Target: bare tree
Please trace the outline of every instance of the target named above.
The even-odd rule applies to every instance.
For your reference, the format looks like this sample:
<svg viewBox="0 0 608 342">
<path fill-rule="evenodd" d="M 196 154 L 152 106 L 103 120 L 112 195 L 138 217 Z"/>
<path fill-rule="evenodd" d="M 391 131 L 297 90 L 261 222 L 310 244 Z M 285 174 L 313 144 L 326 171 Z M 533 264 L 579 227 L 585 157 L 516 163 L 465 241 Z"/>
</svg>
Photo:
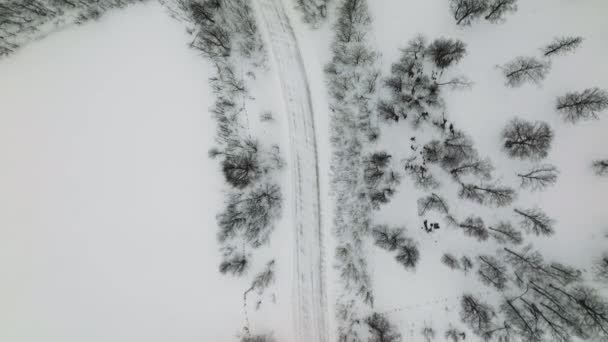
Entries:
<svg viewBox="0 0 608 342">
<path fill-rule="evenodd" d="M 548 124 L 540 121 L 532 122 L 517 118 L 514 118 L 507 124 L 502 133 L 503 148 L 509 156 L 514 158 L 538 160 L 546 157 L 550 149 L 554 134 Z"/>
<path fill-rule="evenodd" d="M 444 38 L 440 38 L 433 41 L 428 47 L 427 52 L 430 58 L 437 67 L 441 69 L 444 69 L 455 63 L 459 62 L 466 54 L 466 44 L 459 40 L 455 40 Z"/>
<path fill-rule="evenodd" d="M 452 341 L 453 342 L 458 342 L 462 341 L 466 339 L 466 333 L 463 331 L 454 327 L 449 326 L 451 327 L 446 330 L 446 331 L 444 335 L 445 338 Z"/>
<path fill-rule="evenodd" d="M 593 270 L 594 275 L 597 280 L 602 281 L 608 283 L 608 252 L 604 252 L 601 256 L 596 259 L 594 263 Z"/>
<path fill-rule="evenodd" d="M 472 261 L 468 256 L 464 255 L 463 255 L 460 260 L 460 262 L 462 266 L 462 268 L 465 274 L 467 274 L 469 270 L 473 268 L 473 266 L 474 266 Z"/>
<path fill-rule="evenodd" d="M 488 227 L 489 232 L 490 236 L 494 238 L 498 243 L 505 244 L 509 243 L 516 245 L 523 243 L 523 238 L 521 232 L 516 229 L 512 226 L 510 222 L 503 222 L 498 223 L 495 227 Z"/>
<path fill-rule="evenodd" d="M 426 342 L 430 342 L 434 341 L 436 334 L 434 328 L 431 326 L 427 325 L 422 328 L 421 333 Z"/>
<path fill-rule="evenodd" d="M 449 253 L 444 253 L 441 259 L 441 262 L 445 265 L 451 269 L 460 269 L 460 264 L 458 259 L 453 255 Z"/>
<path fill-rule="evenodd" d="M 480 217 L 469 216 L 459 225 L 464 231 L 465 235 L 476 238 L 479 241 L 486 241 L 489 235 L 487 230 L 483 221 Z"/>
<path fill-rule="evenodd" d="M 276 341 L 272 334 L 266 334 L 262 335 L 248 335 L 244 336 L 241 338 L 241 342 L 276 342 Z"/>
<path fill-rule="evenodd" d="M 492 0 L 489 4 L 487 12 L 485 19 L 493 23 L 501 22 L 504 21 L 504 16 L 508 13 L 517 11 L 517 0 Z"/>
<path fill-rule="evenodd" d="M 429 211 L 436 211 L 445 215 L 449 214 L 449 209 L 444 199 L 435 193 L 431 193 L 431 194 L 424 197 L 418 199 L 417 203 L 418 207 L 418 215 L 421 216 L 425 215 Z"/>
<path fill-rule="evenodd" d="M 404 268 L 409 269 L 415 268 L 418 262 L 420 257 L 420 253 L 417 244 L 411 238 L 406 238 L 405 242 L 398 247 L 396 258 L 397 262 L 403 266 Z"/>
<path fill-rule="evenodd" d="M 507 63 L 501 67 L 505 80 L 505 84 L 510 87 L 519 87 L 525 83 L 530 82 L 538 85 L 544 80 L 550 68 L 550 63 L 547 61 L 540 60 L 534 57 L 516 57 L 515 59 Z"/>
<path fill-rule="evenodd" d="M 399 246 L 403 245 L 406 241 L 404 234 L 404 228 L 390 228 L 386 225 L 377 225 L 372 230 L 372 235 L 375 241 L 375 245 L 386 250 L 391 251 L 395 251 Z"/>
<path fill-rule="evenodd" d="M 259 149 L 257 141 L 250 139 L 244 140 L 233 140 L 224 151 L 213 149 L 209 152 L 210 157 L 214 158 L 218 156 L 223 156 L 222 165 L 222 169 L 225 179 L 229 184 L 238 189 L 242 189 L 253 183 L 260 177 L 262 172 L 259 159 Z"/>
<path fill-rule="evenodd" d="M 523 209 L 515 208 L 514 211 L 518 216 L 519 214 L 521 220 L 520 223 L 523 228 L 529 233 L 534 234 L 538 236 L 543 235 L 552 235 L 554 231 L 553 227 L 554 221 L 548 216 L 539 208 Z"/>
<path fill-rule="evenodd" d="M 583 37 L 577 36 L 564 36 L 562 37 L 557 37 L 549 44 L 542 49 L 543 55 L 546 57 L 551 57 L 556 55 L 560 55 L 567 54 L 573 52 L 581 45 L 583 41 Z"/>
<path fill-rule="evenodd" d="M 415 185 L 420 188 L 424 190 L 434 189 L 438 187 L 439 183 L 434 175 L 430 171 L 424 162 L 421 163 L 417 161 L 417 157 L 413 157 L 405 161 L 404 166 L 404 170 L 407 175 L 411 177 Z"/>
<path fill-rule="evenodd" d="M 488 8 L 488 0 L 450 0 L 450 8 L 457 25 L 470 25 L 472 21 L 476 20 L 484 14 Z"/>
<path fill-rule="evenodd" d="M 478 256 L 479 261 L 479 265 L 477 274 L 482 282 L 487 285 L 492 286 L 501 291 L 505 289 L 507 281 L 507 268 L 499 260 L 492 256 L 485 255 Z"/>
<path fill-rule="evenodd" d="M 473 142 L 471 138 L 463 132 L 458 130 L 453 130 L 446 138 L 443 143 L 444 147 L 441 162 L 441 166 L 444 170 L 449 171 L 462 165 L 467 162 L 473 161 L 478 159 L 477 152 L 473 146 Z"/>
<path fill-rule="evenodd" d="M 463 161 L 458 165 L 448 170 L 455 181 L 460 181 L 461 177 L 466 175 L 471 174 L 478 177 L 482 180 L 490 180 L 493 169 L 491 162 L 488 158 L 482 159 L 476 159 L 467 160 Z"/>
<path fill-rule="evenodd" d="M 561 114 L 565 122 L 576 123 L 579 121 L 584 120 L 598 119 L 598 113 L 603 111 L 608 108 L 608 91 L 596 87 L 587 89 L 581 92 L 571 92 L 557 98 L 556 108 Z"/>
<path fill-rule="evenodd" d="M 372 342 L 397 342 L 401 341 L 401 335 L 398 330 L 396 326 L 395 326 L 389 322 L 386 316 L 378 313 L 374 313 L 365 319 L 365 322 L 372 337 L 367 341 Z"/>
<path fill-rule="evenodd" d="M 327 15 L 327 6 L 330 0 L 296 0 L 296 6 L 302 13 L 304 22 L 310 24 L 314 27 L 318 26 L 322 21 L 324 21 Z"/>
<path fill-rule="evenodd" d="M 484 184 L 479 185 L 473 184 L 461 183 L 461 187 L 458 194 L 460 198 L 470 200 L 478 203 L 482 205 L 488 205 L 498 207 L 503 207 L 509 205 L 514 201 L 516 194 L 512 188 L 498 185 Z"/>
<path fill-rule="evenodd" d="M 242 254 L 236 253 L 236 254 L 224 259 L 221 263 L 219 269 L 222 274 L 230 273 L 233 275 L 240 276 L 244 274 L 247 270 L 249 266 L 249 262 L 247 257 Z"/>
<path fill-rule="evenodd" d="M 228 197 L 226 209 L 217 216 L 220 231 L 218 234 L 218 239 L 223 242 L 240 234 L 252 247 L 256 248 L 268 242 L 270 235 L 274 228 L 273 221 L 280 215 L 282 198 L 279 186 L 274 184 L 266 183 L 262 183 L 246 193 L 238 192 L 231 193 Z"/>
<path fill-rule="evenodd" d="M 460 318 L 476 335 L 481 336 L 492 328 L 492 320 L 496 314 L 494 310 L 491 306 L 470 294 L 464 294 L 461 299 Z"/>
<path fill-rule="evenodd" d="M 556 167 L 552 165 L 546 164 L 544 165 L 538 165 L 526 171 L 521 173 L 517 173 L 517 175 L 520 179 L 522 188 L 526 188 L 532 190 L 540 190 L 544 189 L 549 186 L 555 184 L 559 173 Z"/>
<path fill-rule="evenodd" d="M 604 160 L 599 160 L 593 161 L 592 166 L 592 168 L 595 174 L 599 176 L 608 176 L 608 159 Z"/>
</svg>

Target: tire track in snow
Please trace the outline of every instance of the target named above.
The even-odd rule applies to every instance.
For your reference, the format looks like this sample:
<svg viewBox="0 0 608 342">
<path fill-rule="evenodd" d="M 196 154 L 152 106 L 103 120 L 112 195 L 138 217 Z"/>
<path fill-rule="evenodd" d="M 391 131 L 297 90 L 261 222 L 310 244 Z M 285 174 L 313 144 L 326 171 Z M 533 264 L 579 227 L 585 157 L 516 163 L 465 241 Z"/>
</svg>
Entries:
<svg viewBox="0 0 608 342">
<path fill-rule="evenodd" d="M 317 149 L 310 91 L 304 66 L 297 41 L 281 0 L 256 0 L 263 21 L 280 81 L 289 128 L 290 150 L 290 158 L 292 174 L 293 208 L 293 223 L 296 229 L 294 251 L 294 270 L 292 287 L 294 308 L 294 337 L 296 342 L 328 342 L 327 306 L 325 284 L 324 241 L 321 222 L 320 207 L 320 193 L 318 173 Z"/>
</svg>

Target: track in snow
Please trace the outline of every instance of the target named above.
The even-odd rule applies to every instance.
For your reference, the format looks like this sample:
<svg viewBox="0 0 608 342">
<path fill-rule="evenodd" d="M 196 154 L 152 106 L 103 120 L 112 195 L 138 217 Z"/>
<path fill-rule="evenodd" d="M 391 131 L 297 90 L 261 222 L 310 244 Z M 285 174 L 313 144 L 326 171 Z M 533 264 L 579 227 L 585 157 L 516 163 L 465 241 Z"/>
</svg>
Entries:
<svg viewBox="0 0 608 342">
<path fill-rule="evenodd" d="M 326 300 L 323 237 L 321 225 L 317 152 L 311 98 L 305 70 L 297 41 L 281 0 L 257 0 L 257 2 L 269 41 L 277 72 L 278 72 L 289 125 L 290 145 L 290 156 L 294 206 L 295 244 L 293 288 L 294 294 L 294 309 L 295 341 L 304 342 L 328 342 L 327 304 Z"/>
</svg>

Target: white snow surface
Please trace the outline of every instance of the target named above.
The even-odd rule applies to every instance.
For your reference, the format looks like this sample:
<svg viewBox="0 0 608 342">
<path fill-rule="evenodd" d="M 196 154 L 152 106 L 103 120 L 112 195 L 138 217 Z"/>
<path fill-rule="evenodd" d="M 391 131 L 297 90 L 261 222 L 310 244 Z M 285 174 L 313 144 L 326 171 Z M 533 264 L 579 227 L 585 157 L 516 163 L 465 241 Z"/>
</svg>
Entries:
<svg viewBox="0 0 608 342">
<path fill-rule="evenodd" d="M 250 294 L 249 313 L 253 334 L 274 331 L 277 338 L 285 341 L 292 330 L 289 315 L 289 278 L 291 274 L 291 236 L 287 225 L 279 222 L 270 246 L 258 250 L 249 277 L 237 279 L 219 274 L 216 215 L 222 208 L 224 183 L 217 162 L 209 159 L 206 152 L 213 146 L 216 125 L 208 110 L 214 100 L 208 80 L 213 70 L 206 60 L 188 47 L 189 37 L 182 24 L 170 18 L 165 9 L 154 1 L 107 14 L 98 21 L 64 29 L 26 47 L 0 62 L 0 319 L 0 341 L 236 341 L 244 324 L 243 295 L 253 277 L 270 258 L 277 258 L 277 283 L 261 298 Z M 252 129 L 271 137 L 278 128 L 258 123 L 261 110 L 274 110 L 272 75 L 262 75 L 257 82 L 271 84 L 252 92 L 259 99 L 249 109 Z M 263 300 L 260 310 L 254 310 L 257 300 Z"/>
<path fill-rule="evenodd" d="M 181 24 L 169 18 L 162 7 L 152 2 L 116 12 L 81 27 L 67 29 L 25 47 L 0 62 L 0 308 L 0 341 L 236 341 L 243 322 L 242 297 L 248 281 L 220 275 L 215 216 L 222 209 L 222 180 L 217 164 L 205 155 L 212 146 L 216 127 L 208 112 L 213 100 L 207 80 L 212 70 L 203 58 L 185 47 L 189 42 Z M 603 0 L 549 0 L 519 1 L 519 12 L 507 16 L 505 24 L 492 25 L 481 21 L 463 29 L 455 26 L 446 0 L 368 0 L 373 17 L 373 35 L 385 76 L 407 41 L 421 32 L 430 40 L 442 36 L 467 42 L 468 55 L 452 70 L 473 80 L 472 90 L 448 92 L 446 115 L 472 136 L 481 155 L 491 158 L 503 183 L 518 188 L 515 173 L 531 164 L 512 161 L 500 150 L 499 135 L 504 124 L 514 116 L 548 122 L 557 135 L 547 161 L 560 169 L 558 184 L 541 193 L 520 192 L 516 205 L 542 207 L 557 223 L 553 238 L 527 238 L 550 259 L 585 267 L 608 246 L 608 180 L 592 175 L 590 161 L 608 156 L 608 118 L 572 125 L 563 123 L 553 108 L 556 95 L 595 86 L 608 89 L 608 3 Z M 414 272 L 405 271 L 384 251 L 371 248 L 370 263 L 376 298 L 375 310 L 387 313 L 400 328 L 404 341 L 421 341 L 420 329 L 428 322 L 441 334 L 450 323 L 458 324 L 458 298 L 464 291 L 479 294 L 492 301 L 494 292 L 479 284 L 475 276 L 450 270 L 439 262 L 443 252 L 472 256 L 498 248 L 490 243 L 478 243 L 454 230 L 444 229 L 430 235 L 419 229 L 422 219 L 417 216 L 416 201 L 423 194 L 405 178 L 392 202 L 375 214 L 375 222 L 407 227 L 407 234 L 420 242 L 421 262 Z M 329 190 L 329 114 L 322 70 L 330 55 L 333 17 L 315 32 L 302 23 L 290 0 L 282 1 L 298 41 L 310 89 L 317 141 L 322 228 L 330 243 L 332 205 Z M 257 253 L 252 275 L 270 258 L 277 258 L 277 283 L 259 310 L 249 312 L 253 332 L 274 331 L 278 341 L 292 341 L 297 296 L 292 298 L 295 230 L 290 175 L 282 178 L 285 200 L 284 215 L 272 237 L 271 245 Z M 284 112 L 282 77 L 274 70 L 258 76 L 252 94 L 256 101 L 248 110 L 251 128 L 258 136 L 280 134 L 282 150 L 287 160 L 294 157 L 289 144 L 288 113 Z M 540 56 L 539 49 L 557 35 L 581 35 L 586 39 L 575 54 L 555 58 L 550 73 L 541 86 L 527 85 L 514 89 L 505 87 L 498 66 L 520 55 Z M 455 185 L 439 189 L 459 217 L 476 213 L 489 224 L 510 216 L 506 210 L 493 210 L 457 200 Z M 418 134 L 404 123 L 382 129 L 382 143 L 394 156 L 404 156 L 411 136 Z M 334 341 L 333 304 L 338 289 L 333 273 L 326 276 L 328 340 Z M 258 122 L 260 111 L 272 109 L 278 121 L 270 124 Z M 327 243 L 326 270 L 331 271 L 332 245 Z"/>
</svg>

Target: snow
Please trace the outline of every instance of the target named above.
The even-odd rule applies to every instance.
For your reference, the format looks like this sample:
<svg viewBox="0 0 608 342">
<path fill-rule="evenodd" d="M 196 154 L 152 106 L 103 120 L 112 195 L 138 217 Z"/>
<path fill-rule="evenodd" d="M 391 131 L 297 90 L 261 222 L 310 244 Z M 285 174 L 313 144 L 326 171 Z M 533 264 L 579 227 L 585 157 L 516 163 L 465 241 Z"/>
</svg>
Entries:
<svg viewBox="0 0 608 342">
<path fill-rule="evenodd" d="M 207 111 L 214 101 L 207 81 L 213 70 L 201 55 L 186 48 L 190 40 L 181 23 L 172 20 L 158 3 L 148 3 L 108 14 L 98 21 L 64 30 L 25 47 L 0 62 L 0 274 L 0 341 L 233 341 L 244 324 L 242 296 L 250 277 L 239 279 L 220 275 L 215 216 L 221 209 L 224 187 L 217 163 L 207 158 L 207 150 L 214 146 L 215 124 Z M 557 221 L 555 235 L 549 238 L 526 238 L 549 259 L 586 267 L 605 249 L 608 241 L 608 181 L 592 174 L 590 161 L 608 157 L 608 118 L 573 125 L 564 123 L 553 108 L 557 96 L 591 87 L 608 88 L 606 1 L 535 0 L 519 2 L 519 10 L 498 26 L 480 21 L 467 28 L 456 28 L 445 0 L 368 0 L 373 17 L 373 41 L 385 76 L 408 40 L 422 32 L 429 40 L 443 36 L 465 41 L 469 54 L 452 70 L 473 80 L 472 90 L 446 92 L 447 116 L 472 137 L 481 155 L 490 157 L 503 184 L 519 188 L 515 174 L 532 164 L 508 159 L 499 146 L 500 131 L 513 116 L 549 122 L 556 136 L 547 161 L 561 170 L 557 184 L 542 192 L 520 191 L 516 205 L 526 208 L 538 205 Z M 415 201 L 424 194 L 405 178 L 392 202 L 374 215 L 376 223 L 407 227 L 407 234 L 420 243 L 421 260 L 414 272 L 403 270 L 386 251 L 368 246 L 376 302 L 374 310 L 385 313 L 400 327 L 405 341 L 421 341 L 420 330 L 429 322 L 441 335 L 451 322 L 459 327 L 458 298 L 465 291 L 496 301 L 495 292 L 480 284 L 475 276 L 449 269 L 439 261 L 444 252 L 472 256 L 496 251 L 496 244 L 479 243 L 448 227 L 427 235 L 422 229 Z M 301 51 L 312 99 L 318 154 L 321 214 L 326 250 L 329 332 L 335 334 L 333 304 L 340 287 L 331 271 L 333 253 L 331 227 L 329 112 L 323 67 L 330 58 L 332 11 L 329 20 L 312 32 L 288 0 L 284 4 Z M 286 204 L 270 245 L 256 252 L 252 276 L 271 258 L 277 258 L 277 282 L 257 312 L 254 298 L 248 303 L 252 332 L 274 331 L 279 340 L 292 341 L 294 226 L 290 174 L 281 178 Z M 278 140 L 286 160 L 290 158 L 288 119 L 277 69 L 259 73 L 251 88 L 253 100 L 247 107 L 249 130 L 268 144 Z M 559 35 L 582 35 L 586 40 L 574 54 L 553 58 L 551 71 L 542 84 L 507 89 L 498 66 L 518 56 L 540 56 L 540 48 Z M 475 213 L 491 224 L 512 217 L 507 209 L 489 209 L 457 199 L 455 184 L 444 178 L 440 191 L 459 218 Z M 382 145 L 399 158 L 405 157 L 411 135 L 421 135 L 404 124 L 382 128 Z M 259 114 L 270 109 L 277 121 L 261 124 Z"/>
<path fill-rule="evenodd" d="M 221 179 L 217 165 L 206 157 L 215 133 L 215 125 L 207 111 L 212 101 L 208 80 L 212 69 L 200 56 L 186 47 L 189 42 L 182 25 L 171 19 L 158 4 L 146 4 L 111 13 L 97 22 L 70 28 L 23 48 L 13 56 L 0 62 L 0 162 L 0 273 L 0 341 L 234 341 L 242 323 L 242 294 L 247 285 L 217 272 L 221 253 L 217 249 L 215 216 L 222 206 Z"/>
<path fill-rule="evenodd" d="M 555 131 L 555 138 L 548 158 L 544 161 L 556 165 L 560 171 L 557 184 L 543 192 L 531 193 L 521 189 L 515 205 L 526 207 L 539 206 L 557 221 L 555 236 L 548 238 L 528 238 L 547 258 L 588 268 L 606 246 L 608 230 L 608 214 L 606 210 L 608 182 L 593 175 L 589 163 L 608 153 L 608 118 L 574 125 L 564 123 L 554 109 L 556 97 L 569 91 L 598 86 L 605 89 L 608 85 L 608 66 L 603 61 L 608 54 L 606 12 L 608 5 L 605 1 L 574 2 L 570 1 L 519 1 L 519 11 L 509 16 L 504 24 L 494 25 L 480 21 L 467 28 L 457 28 L 449 14 L 446 1 L 415 0 L 406 2 L 394 0 L 378 0 L 369 2 L 374 19 L 374 33 L 382 54 L 382 66 L 385 74 L 409 40 L 421 32 L 430 40 L 443 36 L 463 40 L 467 45 L 468 55 L 454 69 L 454 74 L 463 74 L 474 82 L 472 90 L 447 92 L 447 117 L 454 120 L 458 127 L 472 136 L 480 155 L 490 157 L 502 182 L 517 189 L 519 184 L 515 174 L 532 164 L 509 159 L 500 149 L 499 136 L 505 124 L 513 117 L 547 121 Z M 498 247 L 490 243 L 478 243 L 449 228 L 428 235 L 420 229 L 422 219 L 417 217 L 415 200 L 425 193 L 415 189 L 409 180 L 405 180 L 394 199 L 376 217 L 378 222 L 406 226 L 409 234 L 420 242 L 421 261 L 415 272 L 408 273 L 399 268 L 387 254 L 379 250 L 374 254 L 375 264 L 374 274 L 378 311 L 387 312 L 402 328 L 405 340 L 421 340 L 420 332 L 425 322 L 432 322 L 440 335 L 450 322 L 458 324 L 458 296 L 467 291 L 486 297 L 493 292 L 478 284 L 474 276 L 465 277 L 462 272 L 450 270 L 439 261 L 444 252 L 474 256 L 482 252 L 491 252 Z M 581 48 L 573 54 L 554 58 L 551 71 L 540 87 L 528 84 L 516 89 L 504 87 L 502 75 L 497 67 L 517 56 L 540 56 L 540 49 L 558 35 L 580 35 L 586 38 Z M 487 223 L 495 223 L 502 218 L 512 218 L 507 209 L 490 209 L 464 202 L 455 196 L 456 187 L 446 185 L 440 189 L 458 216 L 481 215 Z M 384 142 L 390 151 L 402 157 L 409 146 L 408 137 L 421 134 L 412 131 L 406 123 L 383 129 Z"/>
</svg>

